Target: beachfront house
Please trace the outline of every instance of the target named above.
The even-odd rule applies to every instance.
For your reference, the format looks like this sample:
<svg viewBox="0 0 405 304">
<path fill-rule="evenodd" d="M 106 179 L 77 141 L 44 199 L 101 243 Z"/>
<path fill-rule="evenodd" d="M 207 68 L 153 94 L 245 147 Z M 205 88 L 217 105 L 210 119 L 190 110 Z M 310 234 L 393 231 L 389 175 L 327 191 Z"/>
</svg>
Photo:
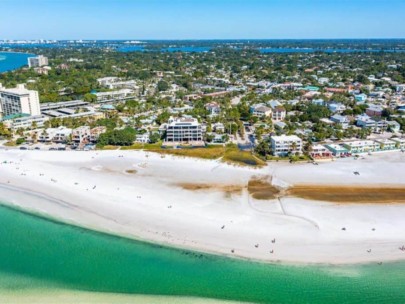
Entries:
<svg viewBox="0 0 405 304">
<path fill-rule="evenodd" d="M 51 142 L 64 143 L 68 141 L 70 136 L 72 133 L 72 129 L 64 127 L 65 126 L 61 126 L 57 128 L 49 128 L 39 133 L 38 140 L 40 142 Z"/>
<path fill-rule="evenodd" d="M 372 152 L 378 151 L 380 148 L 380 144 L 374 141 L 370 140 L 362 140 L 360 141 L 354 141 L 342 143 L 343 146 L 349 150 L 351 154 L 356 154 Z"/>
<path fill-rule="evenodd" d="M 295 135 L 282 135 L 280 136 L 271 136 L 271 146 L 272 152 L 274 156 L 286 156 L 290 154 L 302 154 L 302 149 L 303 145 L 302 143 L 302 139 Z"/>
<path fill-rule="evenodd" d="M 91 135 L 91 131 L 89 126 L 82 126 L 73 130 L 72 135 L 72 141 L 76 142 L 77 143 L 81 143 L 89 140 Z"/>
<path fill-rule="evenodd" d="M 149 133 L 144 133 L 142 134 L 137 134 L 136 137 L 135 142 L 138 143 L 148 143 L 150 142 L 150 138 Z"/>
<path fill-rule="evenodd" d="M 351 155 L 350 151 L 342 145 L 338 144 L 329 144 L 324 146 L 331 152 L 333 156 L 340 158 L 341 157 L 347 157 Z"/>
<path fill-rule="evenodd" d="M 107 130 L 108 129 L 104 126 L 99 126 L 92 128 L 90 131 L 90 141 L 93 142 L 93 143 L 98 141 L 100 135 L 106 132 Z"/>
<path fill-rule="evenodd" d="M 396 148 L 401 150 L 405 150 L 405 138 L 391 138 L 391 140 L 395 142 L 396 146 Z"/>
<path fill-rule="evenodd" d="M 311 158 L 316 159 L 323 159 L 332 158 L 332 152 L 324 146 L 317 144 L 319 145 L 315 145 L 312 147 L 312 151 L 308 154 L 310 154 Z"/>
<path fill-rule="evenodd" d="M 380 145 L 379 150 L 380 151 L 387 151 L 398 150 L 397 145 L 398 144 L 394 141 L 389 139 L 377 139 L 375 142 Z"/>
</svg>

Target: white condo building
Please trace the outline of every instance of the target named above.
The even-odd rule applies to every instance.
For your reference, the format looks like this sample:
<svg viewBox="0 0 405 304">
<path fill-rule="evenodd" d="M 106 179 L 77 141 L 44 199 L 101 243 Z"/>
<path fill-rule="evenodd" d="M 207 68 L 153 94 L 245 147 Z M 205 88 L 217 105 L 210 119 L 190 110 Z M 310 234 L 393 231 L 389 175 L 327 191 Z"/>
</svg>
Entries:
<svg viewBox="0 0 405 304">
<path fill-rule="evenodd" d="M 173 118 L 171 117 L 166 127 L 166 141 L 169 142 L 180 142 L 178 143 L 185 142 L 189 143 L 192 142 L 199 142 L 203 141 L 203 136 L 202 127 L 198 120 L 194 118 Z"/>
<path fill-rule="evenodd" d="M 27 114 L 33 116 L 40 115 L 41 113 L 40 109 L 39 96 L 37 91 L 31 90 L 26 89 L 24 84 L 19 84 L 16 88 L 6 89 L 0 83 L 0 112 L 3 117 L 16 114 Z"/>
<path fill-rule="evenodd" d="M 29 57 L 28 60 L 28 64 L 29 68 L 32 68 L 46 66 L 48 65 L 48 58 L 44 56 L 40 55 L 36 57 Z"/>
<path fill-rule="evenodd" d="M 271 143 L 272 151 L 273 155 L 278 156 L 287 156 L 289 153 L 296 154 L 296 153 L 301 154 L 303 145 L 302 143 L 302 139 L 295 135 L 289 135 L 291 136 L 284 135 L 280 135 L 282 136 L 272 136 L 271 139 Z"/>
</svg>

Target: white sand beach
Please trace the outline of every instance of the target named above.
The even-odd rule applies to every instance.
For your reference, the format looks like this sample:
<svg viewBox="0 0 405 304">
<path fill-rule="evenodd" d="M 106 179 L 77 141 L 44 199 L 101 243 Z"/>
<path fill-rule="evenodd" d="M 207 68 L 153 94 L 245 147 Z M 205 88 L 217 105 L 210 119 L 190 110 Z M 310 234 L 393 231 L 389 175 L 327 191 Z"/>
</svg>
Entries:
<svg viewBox="0 0 405 304">
<path fill-rule="evenodd" d="M 0 201 L 15 206 L 60 220 L 92 229 L 177 247 L 268 262 L 344 264 L 391 261 L 405 259 L 405 252 L 399 249 L 405 242 L 405 204 L 341 204 L 308 200 L 291 197 L 283 197 L 279 200 L 256 200 L 249 195 L 246 186 L 253 177 L 272 178 L 273 184 L 285 186 L 301 184 L 332 185 L 405 186 L 405 154 L 397 152 L 366 156 L 362 159 L 343 159 L 318 165 L 308 164 L 270 163 L 266 168 L 256 169 L 231 166 L 221 162 L 161 155 L 139 151 L 39 151 L 1 150 L 0 155 Z"/>
</svg>

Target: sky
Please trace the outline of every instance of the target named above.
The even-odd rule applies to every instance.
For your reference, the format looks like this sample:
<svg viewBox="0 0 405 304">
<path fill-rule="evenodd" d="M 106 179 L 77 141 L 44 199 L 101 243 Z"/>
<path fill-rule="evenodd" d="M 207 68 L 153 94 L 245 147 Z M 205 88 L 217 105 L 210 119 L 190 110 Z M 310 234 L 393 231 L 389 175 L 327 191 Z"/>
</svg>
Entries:
<svg viewBox="0 0 405 304">
<path fill-rule="evenodd" d="M 334 38 L 405 38 L 405 0 L 0 0 L 0 39 L 158 39 L 311 39 Z"/>
</svg>

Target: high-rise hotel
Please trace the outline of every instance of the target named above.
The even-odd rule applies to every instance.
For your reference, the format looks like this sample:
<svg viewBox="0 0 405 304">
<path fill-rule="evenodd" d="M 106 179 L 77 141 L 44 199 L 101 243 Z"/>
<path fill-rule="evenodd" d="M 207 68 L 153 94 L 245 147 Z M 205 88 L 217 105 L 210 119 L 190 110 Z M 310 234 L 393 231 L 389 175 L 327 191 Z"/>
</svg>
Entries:
<svg viewBox="0 0 405 304">
<path fill-rule="evenodd" d="M 37 91 L 31 90 L 26 89 L 24 84 L 20 84 L 15 88 L 6 89 L 0 83 L 0 117 L 5 117 L 10 115 L 19 114 L 27 114 L 33 116 L 40 115 L 41 113 L 40 109 L 39 96 Z"/>
<path fill-rule="evenodd" d="M 48 58 L 44 56 L 40 55 L 36 57 L 29 57 L 28 60 L 28 64 L 29 68 L 32 68 L 46 66 L 48 65 Z"/>
</svg>

